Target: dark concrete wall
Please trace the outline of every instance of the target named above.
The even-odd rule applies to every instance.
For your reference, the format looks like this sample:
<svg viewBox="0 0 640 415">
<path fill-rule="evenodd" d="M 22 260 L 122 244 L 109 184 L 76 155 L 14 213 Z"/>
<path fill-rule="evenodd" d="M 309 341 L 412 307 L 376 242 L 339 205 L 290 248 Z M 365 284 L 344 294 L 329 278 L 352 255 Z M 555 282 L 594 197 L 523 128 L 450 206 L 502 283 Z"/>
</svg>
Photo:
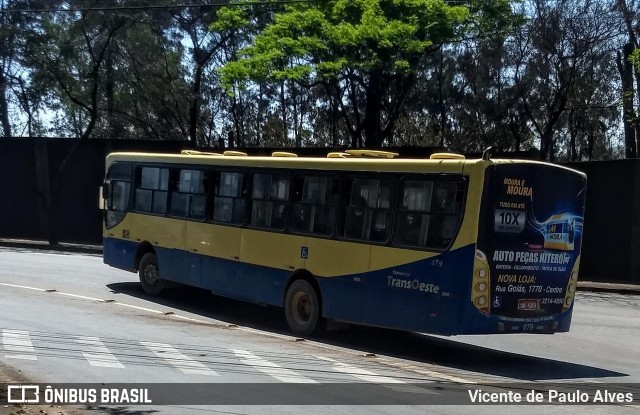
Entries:
<svg viewBox="0 0 640 415">
<path fill-rule="evenodd" d="M 640 281 L 640 193 L 639 188 L 640 160 L 636 159 L 570 163 L 565 165 L 587 173 L 587 191 L 580 276 L 591 280 L 608 281 Z"/>
<path fill-rule="evenodd" d="M 111 151 L 139 151 L 178 152 L 184 148 L 190 148 L 189 143 L 169 141 L 87 140 L 79 143 L 71 139 L 2 138 L 0 142 L 0 201 L 0 238 L 9 238 L 49 240 L 52 232 L 60 242 L 101 243 L 101 213 L 98 207 L 98 191 L 104 177 L 105 156 Z M 52 196 L 51 207 L 47 206 L 47 192 Z M 36 163 L 37 154 L 44 162 Z M 63 170 L 60 165 L 68 157 Z"/>
<path fill-rule="evenodd" d="M 39 226 L 38 205 L 34 155 L 33 146 L 29 146 L 24 142 L 4 138 L 0 143 L 0 236 L 6 237 L 35 238 L 39 237 Z"/>
</svg>

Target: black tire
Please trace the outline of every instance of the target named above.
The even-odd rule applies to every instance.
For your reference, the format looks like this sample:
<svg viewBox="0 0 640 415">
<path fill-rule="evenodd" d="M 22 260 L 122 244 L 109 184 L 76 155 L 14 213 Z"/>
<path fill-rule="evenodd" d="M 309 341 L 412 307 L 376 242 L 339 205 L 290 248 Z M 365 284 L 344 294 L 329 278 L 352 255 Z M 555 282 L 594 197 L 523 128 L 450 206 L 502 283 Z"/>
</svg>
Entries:
<svg viewBox="0 0 640 415">
<path fill-rule="evenodd" d="M 141 259 L 139 265 L 139 277 L 141 285 L 146 294 L 153 296 L 157 296 L 160 295 L 164 288 L 164 281 L 160 278 L 155 254 L 151 253 L 145 253 Z"/>
<path fill-rule="evenodd" d="M 317 294 L 315 290 L 310 283 L 304 280 L 295 280 L 289 287 L 286 294 L 284 307 L 287 322 L 290 329 L 295 335 L 302 336 L 307 336 L 315 331 L 320 315 L 320 307 Z"/>
</svg>

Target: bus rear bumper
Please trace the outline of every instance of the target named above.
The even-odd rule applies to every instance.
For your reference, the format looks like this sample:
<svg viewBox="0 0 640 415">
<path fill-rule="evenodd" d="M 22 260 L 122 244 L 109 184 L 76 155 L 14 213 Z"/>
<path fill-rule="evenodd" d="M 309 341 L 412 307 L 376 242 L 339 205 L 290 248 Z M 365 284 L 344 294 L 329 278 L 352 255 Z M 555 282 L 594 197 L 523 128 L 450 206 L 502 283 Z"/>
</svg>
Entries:
<svg viewBox="0 0 640 415">
<path fill-rule="evenodd" d="M 565 312 L 549 316 L 530 318 L 511 318 L 502 316 L 488 315 L 480 316 L 481 322 L 476 318 L 474 324 L 469 324 L 462 332 L 456 334 L 502 334 L 517 333 L 540 334 L 550 334 L 562 332 L 568 332 L 570 328 L 572 315 L 572 310 L 570 309 Z"/>
</svg>

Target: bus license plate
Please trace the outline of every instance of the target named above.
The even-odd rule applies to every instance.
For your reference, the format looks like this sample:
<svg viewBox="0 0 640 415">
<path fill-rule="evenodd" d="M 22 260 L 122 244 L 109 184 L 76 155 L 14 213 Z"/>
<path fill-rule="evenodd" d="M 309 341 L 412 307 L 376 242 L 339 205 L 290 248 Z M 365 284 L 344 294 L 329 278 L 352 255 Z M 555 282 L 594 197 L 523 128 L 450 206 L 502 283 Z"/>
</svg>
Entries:
<svg viewBox="0 0 640 415">
<path fill-rule="evenodd" d="M 518 301 L 518 310 L 539 310 L 539 305 L 540 301 L 537 299 L 521 299 L 519 300 Z"/>
</svg>

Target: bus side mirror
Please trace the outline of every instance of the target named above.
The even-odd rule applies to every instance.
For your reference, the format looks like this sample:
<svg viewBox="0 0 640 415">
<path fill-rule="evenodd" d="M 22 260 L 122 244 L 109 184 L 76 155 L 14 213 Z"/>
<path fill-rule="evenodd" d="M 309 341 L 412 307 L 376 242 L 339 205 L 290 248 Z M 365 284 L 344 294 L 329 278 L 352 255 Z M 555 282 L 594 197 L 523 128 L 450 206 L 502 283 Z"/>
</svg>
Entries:
<svg viewBox="0 0 640 415">
<path fill-rule="evenodd" d="M 100 198 L 99 205 L 100 209 L 108 209 L 109 205 L 109 201 L 111 193 L 110 188 L 110 182 L 105 181 L 101 187 L 100 188 Z"/>
</svg>

